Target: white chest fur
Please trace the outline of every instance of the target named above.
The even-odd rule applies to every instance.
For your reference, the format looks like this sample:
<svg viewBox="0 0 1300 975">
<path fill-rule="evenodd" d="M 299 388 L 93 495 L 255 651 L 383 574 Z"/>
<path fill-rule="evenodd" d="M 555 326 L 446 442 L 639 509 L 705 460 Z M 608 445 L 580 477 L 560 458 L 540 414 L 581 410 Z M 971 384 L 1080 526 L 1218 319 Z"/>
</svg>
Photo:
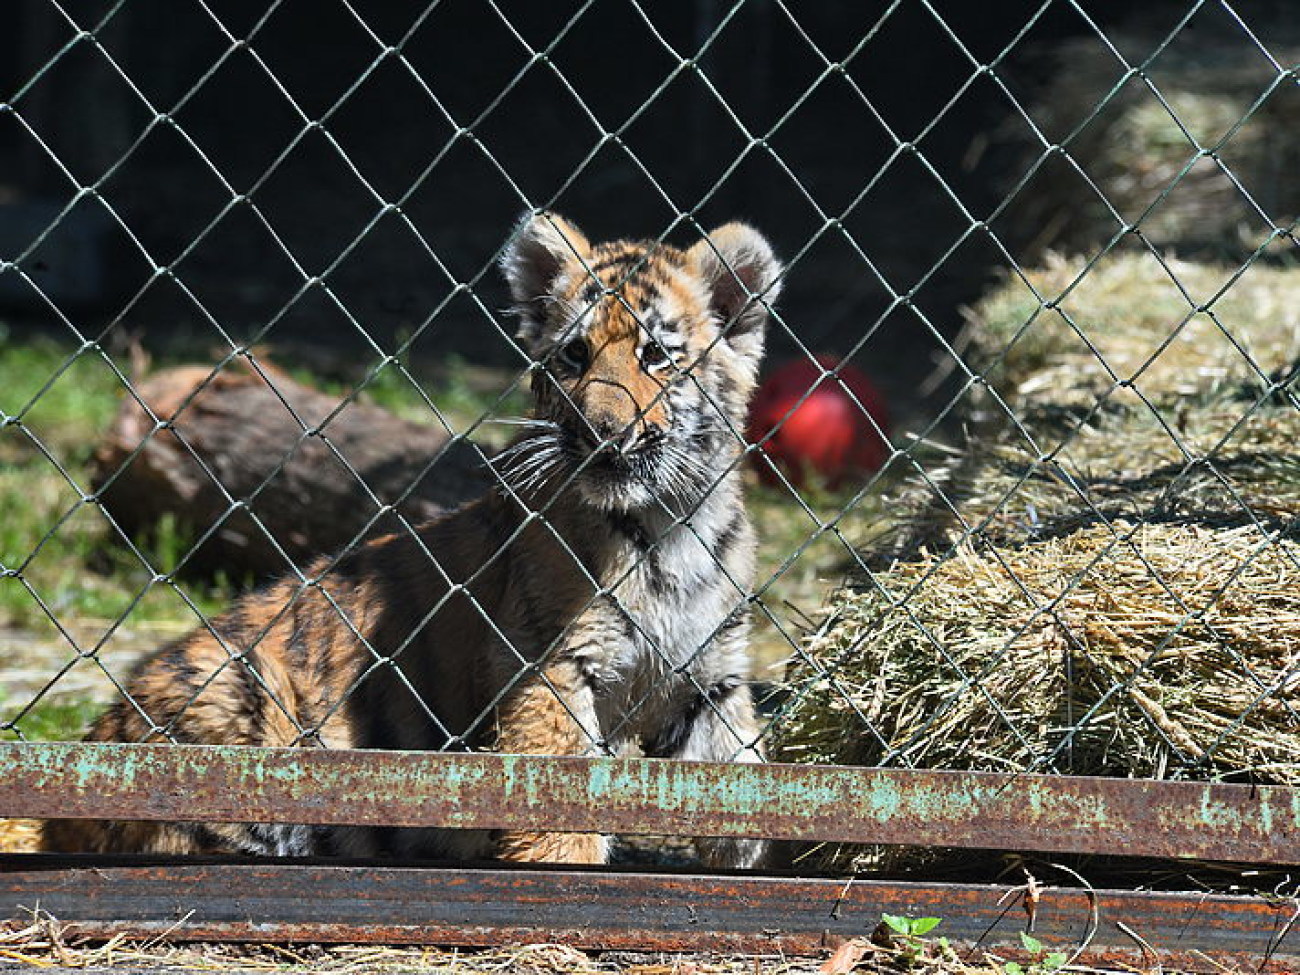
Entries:
<svg viewBox="0 0 1300 975">
<path fill-rule="evenodd" d="M 639 521 L 634 528 L 622 527 L 621 552 L 605 582 L 611 592 L 600 616 L 610 639 L 592 648 L 586 662 L 607 694 L 607 708 L 624 713 L 641 708 L 651 701 L 680 701 L 698 694 L 721 677 L 746 671 L 743 641 L 734 640 L 736 621 L 742 617 L 751 581 L 752 541 L 738 498 L 710 497 L 694 514 L 679 523 L 665 516 L 660 524 Z"/>
</svg>

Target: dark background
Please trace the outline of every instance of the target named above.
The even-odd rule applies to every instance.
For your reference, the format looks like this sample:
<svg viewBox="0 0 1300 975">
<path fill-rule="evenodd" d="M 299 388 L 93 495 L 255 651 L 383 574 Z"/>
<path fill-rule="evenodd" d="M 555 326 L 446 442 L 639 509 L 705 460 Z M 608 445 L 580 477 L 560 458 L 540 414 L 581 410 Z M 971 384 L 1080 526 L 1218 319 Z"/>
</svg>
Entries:
<svg viewBox="0 0 1300 975">
<path fill-rule="evenodd" d="M 1013 261 L 1034 257 L 1014 200 L 984 231 L 970 225 L 989 216 L 1030 162 L 1023 147 L 1032 138 L 1012 99 L 1027 107 L 1057 64 L 1050 53 L 1062 39 L 1097 35 L 1071 4 L 1033 2 L 752 0 L 735 11 L 722 0 L 555 2 L 360 0 L 231 0 L 63 4 L 87 38 L 44 0 L 6 5 L 0 44 L 0 259 L 20 263 L 0 273 L 0 311 L 14 336 L 32 328 L 99 339 L 110 349 L 134 336 L 149 347 L 249 341 L 337 350 L 348 361 L 371 361 L 414 334 L 413 356 L 514 364 L 520 359 L 504 337 L 506 296 L 490 263 L 525 207 L 551 205 L 596 238 L 661 235 L 685 212 L 705 227 L 740 217 L 762 228 L 792 265 L 773 344 L 774 361 L 807 347 L 845 353 L 905 401 L 945 358 L 941 340 L 961 328 L 959 309 Z M 1188 38 L 1242 33 L 1219 4 L 1205 4 L 1184 31 Z M 1152 0 L 1140 14 L 1156 32 L 1170 29 L 1195 4 Z M 1131 4 L 1091 2 L 1081 6 L 1103 31 L 1120 24 Z M 692 69 L 670 76 L 722 24 L 720 34 Z M 1236 10 L 1276 18 L 1286 4 L 1262 3 Z M 669 239 L 688 243 L 693 231 L 682 224 Z M 997 60 L 995 73 L 976 76 L 976 64 Z"/>
</svg>

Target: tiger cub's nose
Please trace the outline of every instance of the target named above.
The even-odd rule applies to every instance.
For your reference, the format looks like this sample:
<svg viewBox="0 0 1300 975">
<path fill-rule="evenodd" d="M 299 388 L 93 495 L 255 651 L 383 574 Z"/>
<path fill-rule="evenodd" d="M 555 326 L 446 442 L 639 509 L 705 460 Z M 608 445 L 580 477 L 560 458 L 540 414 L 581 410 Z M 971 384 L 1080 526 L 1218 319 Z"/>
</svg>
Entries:
<svg viewBox="0 0 1300 975">
<path fill-rule="evenodd" d="M 593 450 L 603 450 L 625 455 L 635 446 L 639 435 L 639 420 L 636 416 L 629 420 L 607 413 L 587 416 L 587 422 L 590 445 Z"/>
</svg>

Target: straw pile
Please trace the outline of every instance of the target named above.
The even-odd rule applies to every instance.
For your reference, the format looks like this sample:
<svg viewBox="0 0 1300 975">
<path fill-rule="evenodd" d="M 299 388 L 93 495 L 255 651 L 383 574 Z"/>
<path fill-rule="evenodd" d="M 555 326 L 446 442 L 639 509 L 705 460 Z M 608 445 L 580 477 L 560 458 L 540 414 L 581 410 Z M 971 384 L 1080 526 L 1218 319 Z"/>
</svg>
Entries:
<svg viewBox="0 0 1300 975">
<path fill-rule="evenodd" d="M 1063 142 L 1070 157 L 1111 205 L 1107 206 L 1066 161 L 1051 159 L 1025 187 L 1006 214 L 1004 231 L 1039 255 L 1047 248 L 1089 251 L 1110 240 L 1121 228 L 1110 207 L 1128 224 L 1141 219 L 1140 230 L 1153 244 L 1189 255 L 1241 258 L 1257 249 L 1272 231 L 1259 209 L 1280 226 L 1292 225 L 1300 213 L 1300 184 L 1290 175 L 1300 170 L 1300 89 L 1279 77 L 1279 69 L 1235 24 L 1202 31 L 1194 22 L 1157 55 L 1169 25 L 1107 32 L 1110 42 L 1136 67 L 1156 55 L 1145 69 L 1159 96 L 1138 76 L 1123 81 L 1126 69 L 1112 51 L 1094 36 L 1065 41 L 1051 54 L 1050 79 L 1028 103 L 1026 109 L 1049 143 Z M 1251 19 L 1283 70 L 1300 61 L 1300 46 L 1293 28 L 1264 16 Z M 1043 156 L 1043 144 L 1015 114 L 1006 124 L 1012 142 L 1022 147 L 1016 180 Z M 1215 151 L 1222 165 L 1207 157 L 1197 158 L 1198 149 Z"/>
<path fill-rule="evenodd" d="M 879 579 L 884 590 L 843 591 L 806 650 L 820 664 L 801 673 L 794 704 L 781 728 L 780 753 L 788 761 L 1153 777 L 1232 777 L 1300 784 L 1300 553 L 1296 542 L 1274 543 L 1254 525 L 1232 529 L 1119 522 L 1091 527 L 1031 546 L 983 549 L 965 542 L 951 558 L 936 556 L 900 564 Z"/>
<path fill-rule="evenodd" d="M 880 570 L 927 547 L 942 552 L 971 530 L 999 545 L 1028 542 L 1105 519 L 1155 520 L 1188 519 L 1207 524 L 1261 523 L 1281 527 L 1300 512 L 1300 272 L 1253 264 L 1244 271 L 1168 260 L 1163 265 L 1149 255 L 1113 255 L 1096 262 L 1052 256 L 1044 268 L 1009 277 L 969 312 L 967 361 L 988 383 L 968 393 L 966 420 L 972 432 L 960 459 L 928 468 L 885 506 L 891 517 L 860 554 L 867 565 Z M 1209 310 L 1191 314 L 1189 300 Z"/>
<path fill-rule="evenodd" d="M 925 544 L 946 549 L 974 529 L 982 539 L 1000 545 L 1014 545 L 1057 536 L 1100 521 L 1178 522 L 1222 526 L 1253 524 L 1284 530 L 1300 511 L 1300 413 L 1289 404 L 1218 397 L 1207 402 L 1188 401 L 1164 415 L 1143 407 L 1105 412 L 1071 424 L 1031 420 L 1032 441 L 1014 427 L 986 437 L 979 444 L 978 462 L 951 476 L 943 492 L 962 517 L 955 520 L 946 506 L 928 505 L 917 518 L 930 517 Z M 914 521 L 906 529 L 915 532 L 919 525 Z"/>
<path fill-rule="evenodd" d="M 1082 259 L 1048 255 L 1044 268 L 1010 278 L 967 315 L 974 340 L 971 363 L 1019 409 L 1040 405 L 1091 408 L 1104 396 L 1107 403 L 1136 404 L 1136 396 L 1115 384 L 1127 380 L 1148 400 L 1161 404 L 1207 395 L 1289 369 L 1300 360 L 1300 272 L 1255 264 L 1246 270 L 1167 259 L 1162 263 L 1149 253 L 1116 253 L 1091 264 Z"/>
<path fill-rule="evenodd" d="M 1118 387 L 1057 332 L 1035 333 L 1045 311 L 1025 330 L 1024 285 L 1013 278 L 974 313 L 974 358 L 991 382 L 968 416 L 972 432 L 960 459 L 911 486 L 900 501 L 900 526 L 862 551 L 874 574 L 839 592 L 787 677 L 788 703 L 774 725 L 772 755 L 784 761 L 1146 777 L 1232 779 L 1300 785 L 1300 389 L 1293 378 L 1300 351 L 1300 275 L 1254 266 L 1213 304 L 1237 345 L 1211 342 L 1220 327 L 1199 314 L 1195 339 L 1160 347 L 1170 330 L 1169 276 L 1157 266 L 1144 277 L 1129 257 L 1091 268 L 1061 260 L 1029 276 L 1042 295 L 1055 297 L 1075 278 L 1072 319 L 1134 388 Z M 1176 264 L 1178 280 L 1193 292 L 1228 277 L 1221 268 Z M 861 849 L 824 850 L 822 866 L 841 868 L 861 863 Z"/>
</svg>

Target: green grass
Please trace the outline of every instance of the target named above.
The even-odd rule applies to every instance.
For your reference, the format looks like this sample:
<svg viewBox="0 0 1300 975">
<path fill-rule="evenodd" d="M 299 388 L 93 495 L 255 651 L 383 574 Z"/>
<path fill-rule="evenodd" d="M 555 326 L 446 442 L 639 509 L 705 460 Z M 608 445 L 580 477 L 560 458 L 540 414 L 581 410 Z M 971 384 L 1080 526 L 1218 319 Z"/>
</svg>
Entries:
<svg viewBox="0 0 1300 975">
<path fill-rule="evenodd" d="M 175 591 L 149 583 L 155 574 L 122 543 L 98 507 L 81 499 L 91 491 L 89 469 L 94 446 L 110 422 L 125 391 L 115 373 L 97 352 L 80 353 L 48 340 L 24 344 L 6 343 L 0 346 L 0 409 L 7 419 L 0 431 L 0 563 L 10 574 L 0 580 L 0 625 L 29 628 L 49 623 L 47 609 L 60 619 L 116 619 L 129 611 L 135 620 L 158 621 L 193 617 Z M 166 522 L 142 551 L 152 568 L 165 573 L 175 566 L 188 543 Z M 187 586 L 188 595 L 207 612 L 219 606 L 229 594 L 227 584 Z"/>
<path fill-rule="evenodd" d="M 0 430 L 0 565 L 12 574 L 0 580 L 0 626 L 35 628 L 50 626 L 49 613 L 62 620 L 115 620 L 126 614 L 135 622 L 195 623 L 193 611 L 170 585 L 150 583 L 156 572 L 169 573 L 179 562 L 193 540 L 165 518 L 149 539 L 136 542 L 148 565 L 123 543 L 99 508 L 81 499 L 90 489 L 91 456 L 127 390 L 98 350 L 83 351 L 49 340 L 11 342 L 0 324 L 0 408 L 6 419 Z M 517 389 L 497 403 L 510 378 L 495 370 L 479 370 L 460 362 L 447 362 L 434 369 L 431 381 L 418 369 L 424 392 L 400 369 L 387 364 L 365 384 L 357 398 L 419 423 L 440 424 L 425 394 L 458 432 L 474 426 L 483 415 L 518 416 L 527 408 L 526 390 Z M 181 582 L 185 593 L 205 615 L 219 610 L 240 587 L 219 576 L 214 580 Z M 292 371 L 298 380 L 341 397 L 362 383 L 369 370 L 359 368 L 329 376 L 300 369 Z M 487 422 L 474 430 L 475 439 L 497 446 L 515 432 L 513 427 Z"/>
<path fill-rule="evenodd" d="M 7 417 L 16 418 L 50 450 L 74 464 L 85 463 L 94 446 L 93 435 L 107 425 L 113 414 L 123 387 L 105 361 L 96 352 L 82 352 L 48 340 L 21 344 L 10 341 L 5 328 L 0 323 L 0 408 Z M 14 437 L 12 433 L 0 444 L 0 461 L 40 450 L 30 439 Z"/>
<path fill-rule="evenodd" d="M 457 433 L 468 433 L 475 441 L 494 448 L 502 447 L 518 432 L 517 428 L 492 421 L 526 416 L 532 406 L 527 381 L 514 383 L 517 375 L 513 370 L 474 366 L 452 355 L 434 364 L 421 363 L 417 366 L 405 361 L 385 364 L 371 375 L 373 366 L 329 375 L 302 368 L 287 369 L 292 378 L 322 391 L 342 397 L 360 387 L 356 402 L 378 406 L 404 419 L 441 428 L 444 420 Z"/>
<path fill-rule="evenodd" d="M 779 679 L 784 670 L 784 662 L 793 652 L 793 646 L 820 620 L 829 592 L 842 584 L 858 565 L 851 547 L 882 530 L 890 518 L 880 487 L 857 499 L 855 489 L 831 490 L 812 482 L 798 488 L 801 505 L 785 487 L 753 484 L 747 494 L 747 509 L 758 533 L 756 586 L 764 607 L 756 613 L 752 644 L 757 676 L 765 680 Z"/>
<path fill-rule="evenodd" d="M 90 724 L 103 710 L 102 703 L 86 699 L 74 699 L 43 701 L 35 705 L 16 719 L 7 716 L 5 723 L 0 723 L 0 741 L 66 741 L 79 739 L 84 735 Z M 10 711 L 0 700 L 0 713 Z"/>
</svg>

